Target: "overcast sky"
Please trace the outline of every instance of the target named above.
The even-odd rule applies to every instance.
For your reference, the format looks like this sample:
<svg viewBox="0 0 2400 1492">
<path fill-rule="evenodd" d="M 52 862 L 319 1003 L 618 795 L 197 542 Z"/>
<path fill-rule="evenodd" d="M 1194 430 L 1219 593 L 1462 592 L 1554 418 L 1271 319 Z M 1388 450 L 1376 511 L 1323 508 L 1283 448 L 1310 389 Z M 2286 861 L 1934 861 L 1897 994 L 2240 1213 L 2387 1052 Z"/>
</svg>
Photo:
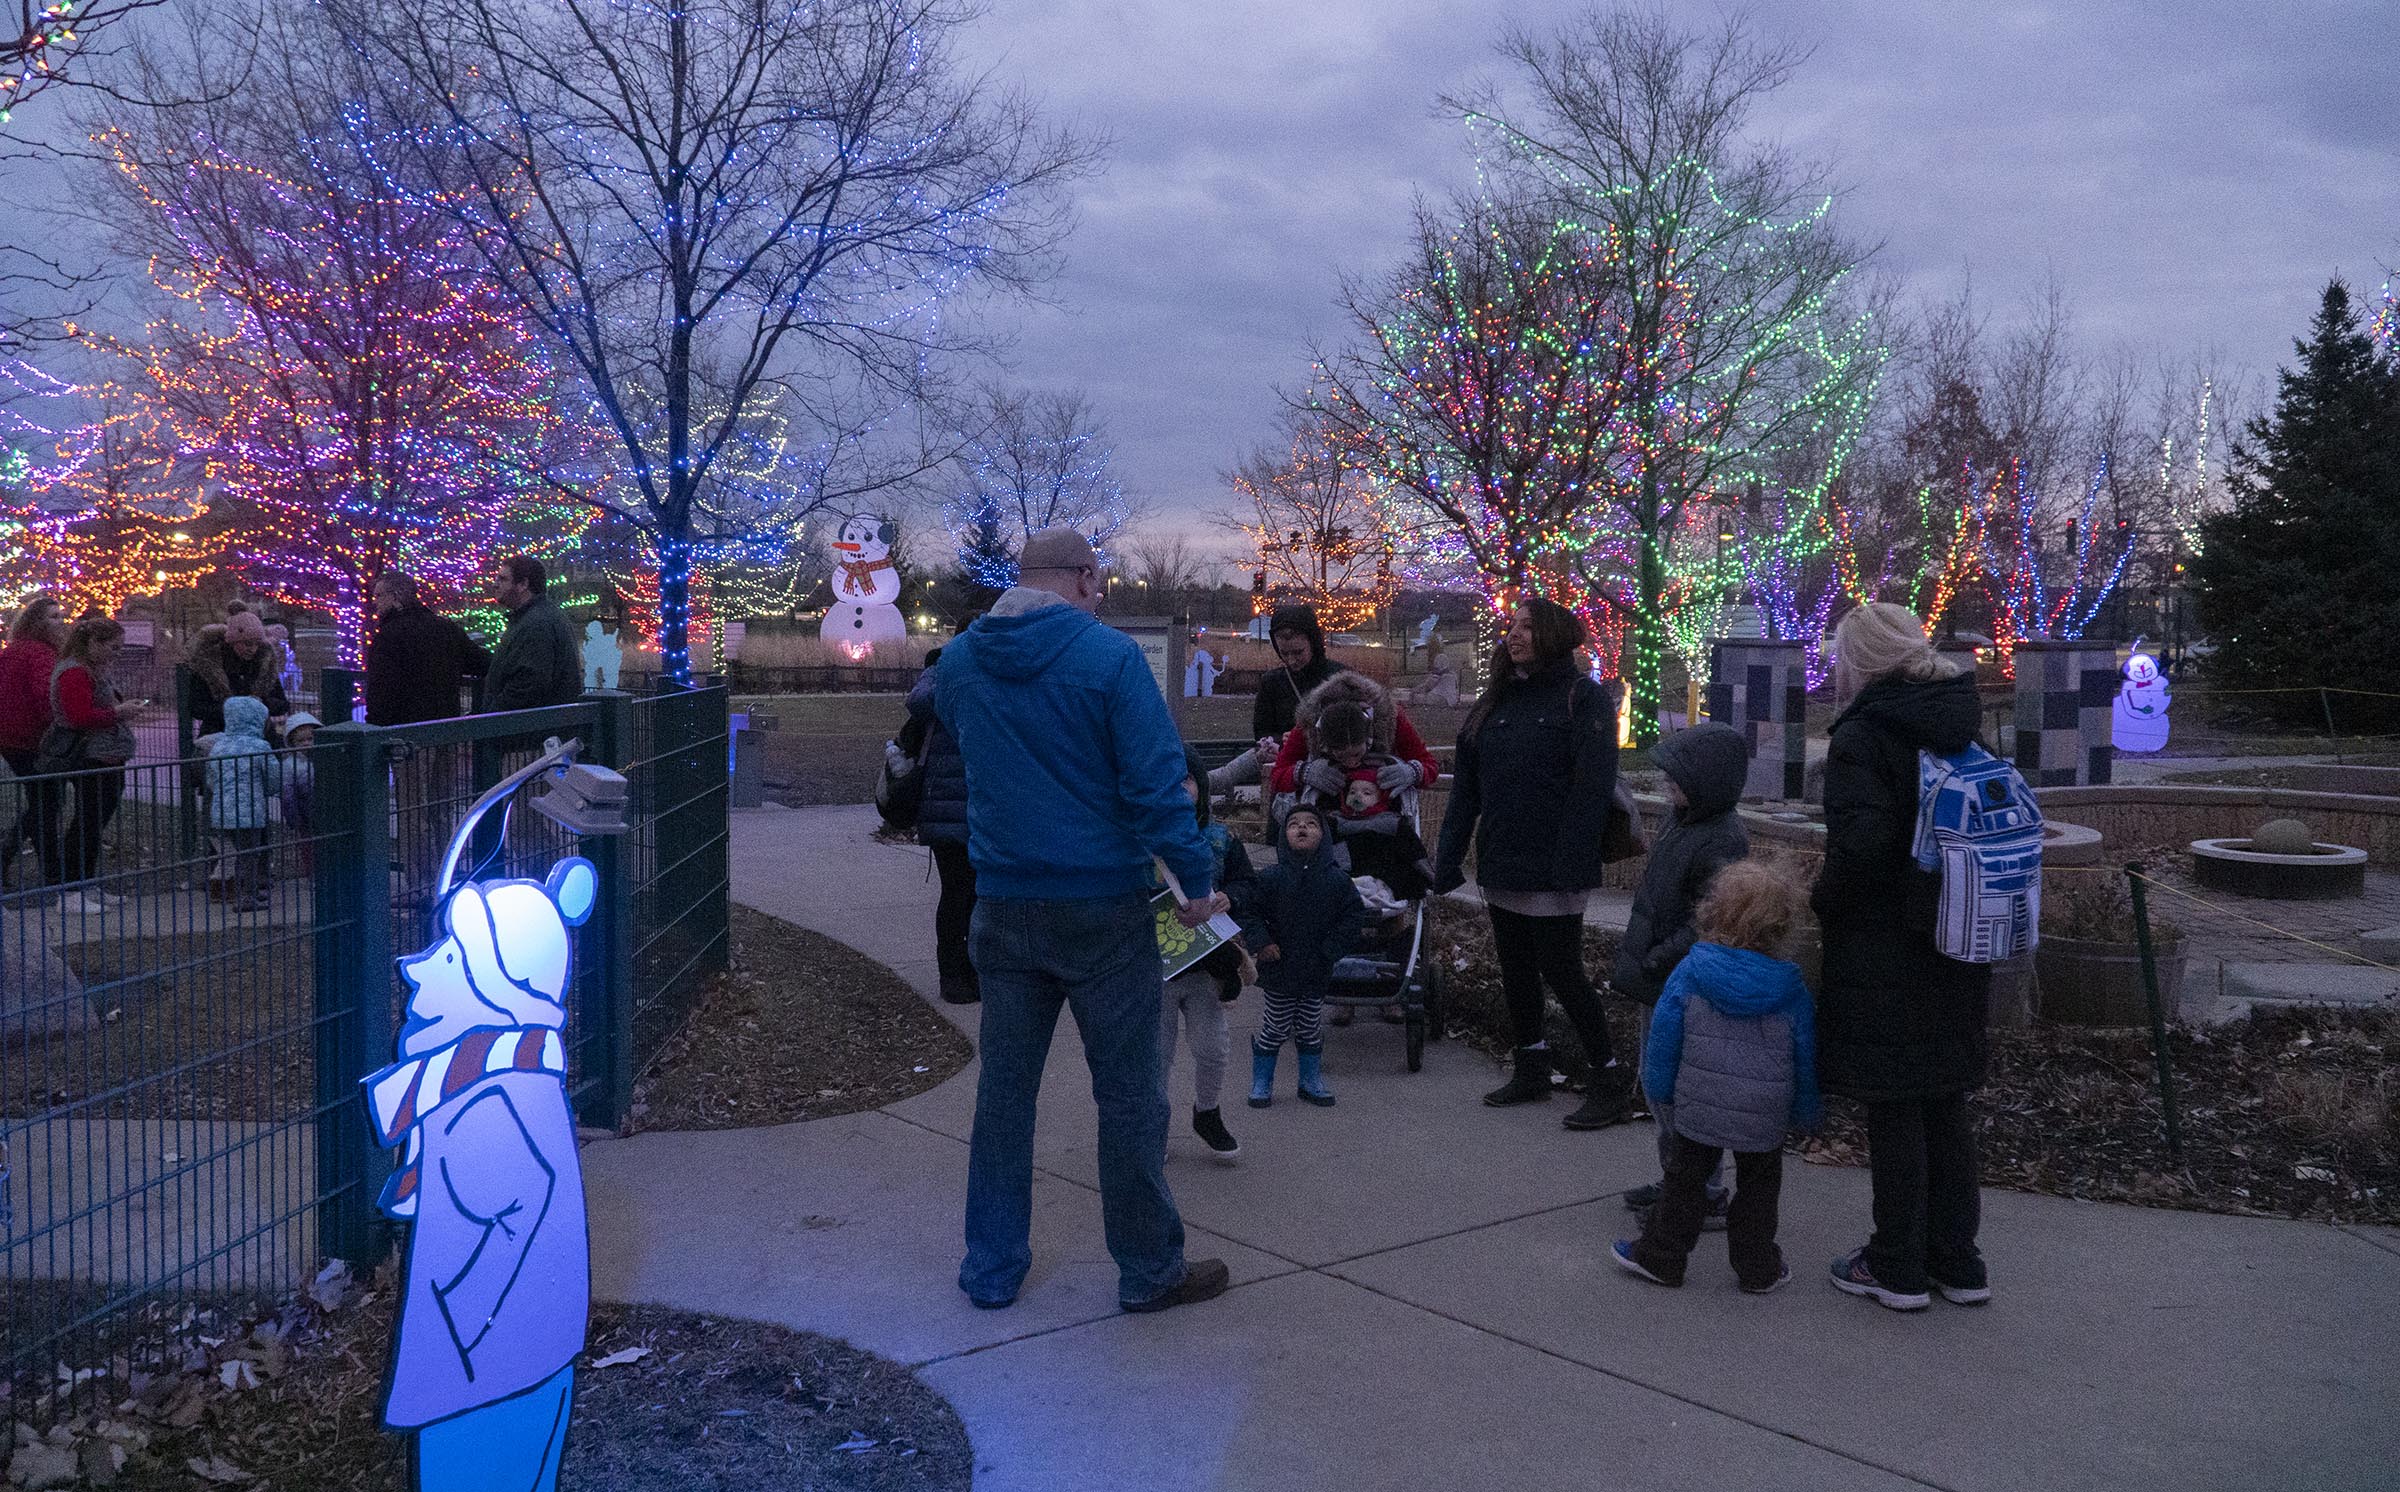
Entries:
<svg viewBox="0 0 2400 1492">
<path fill-rule="evenodd" d="M 1812 61 L 1761 113 L 1760 128 L 1805 155 L 1833 158 L 1846 191 L 1839 220 L 1915 293 L 1941 298 L 1970 271 L 1980 300 L 2004 312 L 2054 270 L 2088 343 L 2184 357 L 2206 353 L 2263 381 L 2285 356 L 2332 272 L 2375 289 L 2400 244 L 2400 0 L 2089 0 L 2044 4 L 1901 0 L 1779 0 L 1756 11 L 1765 35 L 1817 47 Z M 1579 11 L 1564 0 L 1177 0 L 993 0 L 970 45 L 1058 115 L 1115 140 L 1104 174 L 1088 185 L 1055 305 L 1024 316 L 1011 372 L 1023 384 L 1087 390 L 1116 440 L 1120 473 L 1164 513 L 1194 513 L 1221 503 L 1220 471 L 1270 432 L 1276 388 L 1304 382 L 1308 339 L 1337 331 L 1333 300 L 1342 275 L 1386 269 L 1401 249 L 1412 191 L 1445 192 L 1469 170 L 1459 126 L 1433 115 L 1435 97 L 1493 73 L 1492 44 L 1506 20 L 1549 28 Z M 1696 26 L 1719 14 L 1714 5 L 1674 4 Z"/>
</svg>

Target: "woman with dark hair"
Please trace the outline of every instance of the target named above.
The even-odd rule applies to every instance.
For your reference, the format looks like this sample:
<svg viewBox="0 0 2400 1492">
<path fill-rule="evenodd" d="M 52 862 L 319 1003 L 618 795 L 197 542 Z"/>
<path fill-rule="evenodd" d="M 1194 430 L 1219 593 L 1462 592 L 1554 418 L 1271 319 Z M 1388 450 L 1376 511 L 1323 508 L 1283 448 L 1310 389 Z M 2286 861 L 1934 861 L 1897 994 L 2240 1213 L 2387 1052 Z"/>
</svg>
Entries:
<svg viewBox="0 0 2400 1492">
<path fill-rule="evenodd" d="M 8 644 L 0 650 L 0 756 L 20 780 L 35 775 L 37 754 L 52 717 L 48 685 L 68 629 L 59 598 L 44 591 L 27 599 L 9 632 Z M 0 875 L 12 867 L 17 851 L 29 833 L 33 835 L 45 869 L 55 867 L 56 853 L 48 847 L 58 825 L 51 784 L 28 783 L 23 808 L 8 825 L 5 843 L 0 845 Z"/>
<path fill-rule="evenodd" d="M 1574 655 L 1587 636 L 1580 618 L 1554 602 L 1536 598 L 1518 607 L 1488 686 L 1460 729 L 1452 798 L 1443 826 L 1433 887 L 1442 892 L 1461 886 L 1470 834 L 1477 854 L 1477 881 L 1488 909 L 1516 1045 L 1511 1080 L 1483 1098 L 1496 1107 L 1549 1098 L 1551 1057 L 1544 1037 L 1544 984 L 1557 997 L 1573 1025 L 1595 1076 L 1585 1102 L 1563 1122 L 1571 1129 L 1597 1129 L 1625 1120 L 1634 1106 L 1632 1073 L 1614 1059 L 1602 1006 L 1583 963 L 1583 918 L 1590 891 L 1602 882 L 1604 834 L 1616 783 L 1615 713 L 1608 692 L 1577 669 Z"/>
</svg>

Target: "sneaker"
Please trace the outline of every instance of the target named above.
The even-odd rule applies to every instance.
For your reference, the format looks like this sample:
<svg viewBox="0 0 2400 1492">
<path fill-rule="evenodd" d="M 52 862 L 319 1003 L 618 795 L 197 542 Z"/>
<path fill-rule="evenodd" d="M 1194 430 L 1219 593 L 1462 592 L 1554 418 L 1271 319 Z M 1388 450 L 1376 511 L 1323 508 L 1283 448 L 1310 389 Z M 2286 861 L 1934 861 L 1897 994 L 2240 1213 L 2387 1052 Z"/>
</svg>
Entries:
<svg viewBox="0 0 2400 1492">
<path fill-rule="evenodd" d="M 1219 1109 L 1213 1107 L 1206 1109 L 1194 1109 L 1192 1119 L 1192 1131 L 1207 1144 L 1214 1159 L 1223 1162 L 1232 1162 L 1241 1154 L 1240 1146 L 1224 1125 Z"/>
<path fill-rule="evenodd" d="M 1961 1306 L 1980 1306 L 1992 1301 L 1992 1292 L 1988 1285 L 1969 1285 L 1948 1283 L 1935 1276 L 1931 1281 L 1934 1289 L 1945 1302 Z"/>
<path fill-rule="evenodd" d="M 1146 1300 L 1121 1303 L 1122 1310 L 1131 1313 L 1155 1313 L 1182 1305 L 1202 1302 L 1220 1296 L 1229 1287 L 1229 1268 L 1220 1260 L 1209 1259 L 1190 1262 L 1183 1280 L 1176 1286 Z"/>
<path fill-rule="evenodd" d="M 1629 1273 L 1655 1284 L 1672 1288 L 1681 1287 L 1681 1279 L 1669 1279 L 1655 1273 L 1634 1258 L 1632 1252 L 1633 1245 L 1630 1240 L 1618 1239 L 1611 1245 L 1610 1256 L 1619 1267 Z"/>
<path fill-rule="evenodd" d="M 1888 1309 L 1909 1312 L 1927 1309 L 1932 1299 L 1928 1291 L 1909 1292 L 1890 1289 L 1877 1281 L 1864 1260 L 1862 1248 L 1832 1261 L 1830 1279 L 1833 1286 L 1844 1293 L 1870 1298 Z"/>
<path fill-rule="evenodd" d="M 1743 1283 L 1738 1286 L 1742 1293 L 1756 1295 L 1768 1294 L 1790 1283 L 1794 1277 L 1787 1263 L 1779 1265 L 1778 1273 L 1772 1280 L 1758 1284 Z"/>
<path fill-rule="evenodd" d="M 62 905 L 65 910 L 87 916 L 98 916 L 110 911 L 121 902 L 121 898 L 111 898 L 99 893 L 85 892 L 63 898 Z"/>
<path fill-rule="evenodd" d="M 1638 1213 L 1644 1212 L 1658 1202 L 1663 1194 L 1663 1183 L 1651 1182 L 1634 1187 L 1623 1194 L 1623 1202 L 1627 1210 Z"/>
</svg>

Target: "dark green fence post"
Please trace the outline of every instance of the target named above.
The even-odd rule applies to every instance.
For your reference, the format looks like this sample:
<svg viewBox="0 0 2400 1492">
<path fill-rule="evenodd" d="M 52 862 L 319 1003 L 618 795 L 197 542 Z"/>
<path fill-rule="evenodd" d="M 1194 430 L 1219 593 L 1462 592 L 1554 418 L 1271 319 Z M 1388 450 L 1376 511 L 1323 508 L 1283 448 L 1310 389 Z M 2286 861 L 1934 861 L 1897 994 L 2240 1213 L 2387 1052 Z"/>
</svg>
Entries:
<svg viewBox="0 0 2400 1492">
<path fill-rule="evenodd" d="M 695 723 L 711 788 L 698 811 L 711 838 L 700 907 L 695 912 L 702 920 L 702 934 L 713 951 L 703 960 L 703 967 L 722 972 L 730 967 L 729 890 L 730 862 L 729 814 L 731 797 L 732 743 L 730 728 L 730 690 L 720 687 L 703 696 Z"/>
<path fill-rule="evenodd" d="M 321 671 L 319 683 L 319 715 L 326 723 L 351 723 L 355 712 L 357 673 L 349 668 L 329 667 Z"/>
<path fill-rule="evenodd" d="M 394 960 L 391 929 L 389 746 L 377 728 L 343 722 L 324 728 L 314 755 L 319 842 L 315 876 L 315 1090 L 320 1249 L 362 1268 L 374 1265 L 384 1251 L 385 1231 L 374 1205 L 390 1163 L 376 1140 L 357 1084 L 368 1072 L 392 1060 Z"/>
<path fill-rule="evenodd" d="M 598 870 L 599 899 L 583 937 L 586 968 L 580 984 L 581 1006 L 572 1016 L 580 1026 L 587 1082 L 578 1100 L 578 1120 L 586 1125 L 614 1130 L 621 1125 L 631 1102 L 635 1072 L 634 983 L 633 842 L 631 833 L 587 837 L 578 846 Z M 619 692 L 587 695 L 597 710 L 588 760 L 624 772 L 633 765 L 634 745 L 633 698 Z"/>
</svg>

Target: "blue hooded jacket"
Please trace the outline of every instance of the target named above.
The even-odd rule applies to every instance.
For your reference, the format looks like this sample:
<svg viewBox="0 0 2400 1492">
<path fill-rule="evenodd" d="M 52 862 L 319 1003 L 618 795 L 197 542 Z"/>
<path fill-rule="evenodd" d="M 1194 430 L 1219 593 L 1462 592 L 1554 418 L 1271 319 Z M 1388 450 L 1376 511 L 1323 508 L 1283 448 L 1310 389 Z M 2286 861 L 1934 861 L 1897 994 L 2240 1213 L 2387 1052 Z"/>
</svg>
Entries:
<svg viewBox="0 0 2400 1492">
<path fill-rule="evenodd" d="M 1078 901 L 1146 892 L 1152 856 L 1163 859 L 1191 899 L 1213 890 L 1213 854 L 1181 786 L 1187 771 L 1182 743 L 1140 648 L 1132 639 L 1064 602 L 1012 610 L 1014 591 L 945 650 L 935 676 L 935 709 L 966 765 L 969 852 L 981 897 Z"/>
<path fill-rule="evenodd" d="M 1655 1009 L 1642 1059 L 1642 1083 L 1655 1106 L 1673 1106 L 1673 1130 L 1697 1141 L 1744 1151 L 1778 1147 L 1785 1125 L 1811 1131 L 1823 1121 L 1823 1103 L 1818 1089 L 1813 1001 L 1799 969 L 1792 963 L 1757 952 L 1704 942 L 1696 944 L 1669 976 Z"/>
<path fill-rule="evenodd" d="M 264 739 L 268 720 L 267 705 L 253 696 L 239 695 L 224 703 L 225 727 L 210 746 L 206 777 L 210 792 L 210 827 L 223 830 L 256 830 L 271 826 L 270 805 L 278 800 L 283 784 L 282 760 Z"/>
</svg>

